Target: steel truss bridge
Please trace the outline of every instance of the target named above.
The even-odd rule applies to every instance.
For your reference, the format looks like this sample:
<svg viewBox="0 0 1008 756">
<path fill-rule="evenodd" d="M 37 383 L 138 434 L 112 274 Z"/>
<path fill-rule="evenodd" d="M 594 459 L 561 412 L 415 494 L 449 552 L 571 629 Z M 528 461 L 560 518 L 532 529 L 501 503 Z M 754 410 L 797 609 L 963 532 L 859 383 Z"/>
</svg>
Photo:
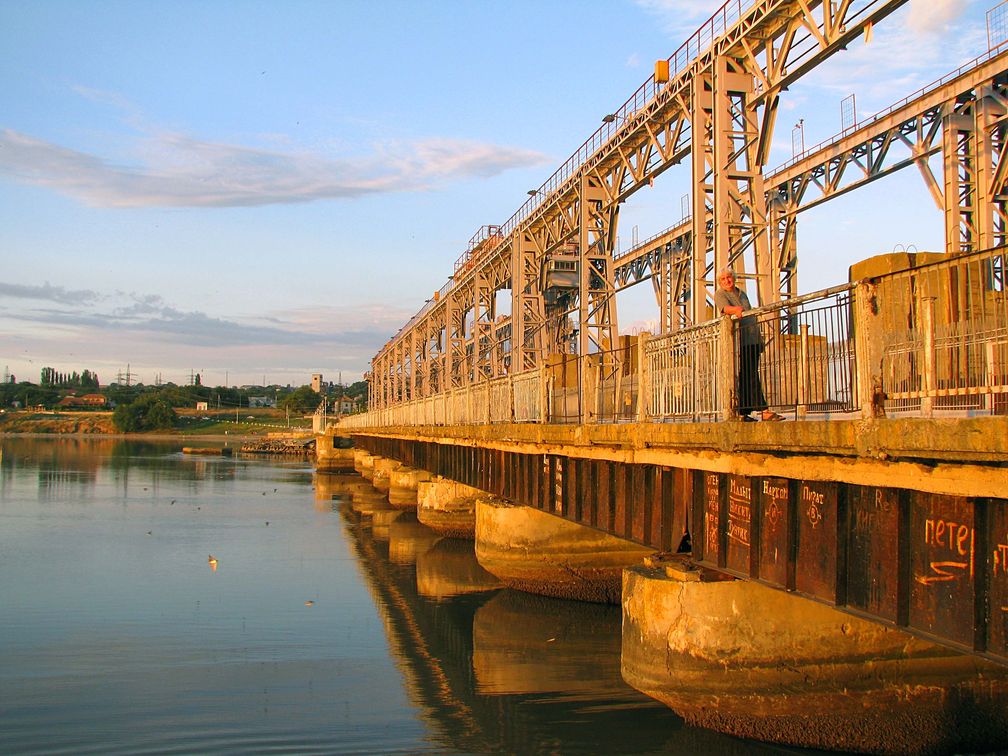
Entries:
<svg viewBox="0 0 1008 756">
<path fill-rule="evenodd" d="M 910 165 L 917 166 L 945 220 L 947 252 L 953 254 L 1003 246 L 1005 239 L 1005 202 L 1008 45 L 997 47 L 882 112 L 769 171 L 766 165 L 782 92 L 816 66 L 861 38 L 907 0 L 730 0 L 669 58 L 655 73 L 502 225 L 483 226 L 473 237 L 448 281 L 372 360 L 370 407 L 379 408 L 433 396 L 497 377 L 534 370 L 556 353 L 603 354 L 602 374 L 618 373 L 616 291 L 649 279 L 653 283 L 662 335 L 709 320 L 715 272 L 728 265 L 754 283 L 762 305 L 789 300 L 797 295 L 796 225 L 798 213 Z M 625 253 L 615 254 L 619 208 L 623 201 L 677 163 L 691 166 L 690 217 Z M 577 285 L 557 299 L 544 292 L 544 272 L 557 257 L 576 260 Z M 502 292 L 510 292 L 510 313 L 497 312 Z"/>
<path fill-rule="evenodd" d="M 730 0 L 684 44 L 504 223 L 479 229 L 447 282 L 371 361 L 368 412 L 341 419 L 338 432 L 352 434 L 358 447 L 663 551 L 675 550 L 684 531 L 691 533 L 693 559 L 712 569 L 786 590 L 1008 664 L 1008 502 L 1004 493 L 1008 446 L 1008 308 L 1005 185 L 1008 178 L 1008 43 L 1003 43 L 894 105 L 771 170 L 767 161 L 782 91 L 898 10 L 904 0 Z M 945 221 L 945 254 L 920 255 L 907 269 L 882 270 L 820 292 L 798 295 L 796 226 L 799 213 L 910 165 L 917 167 Z M 772 407 L 805 422 L 750 425 L 716 422 L 737 417 L 738 329 L 729 318 L 711 319 L 716 271 L 728 266 L 754 285 L 759 304 L 754 313 L 767 345 L 759 371 Z M 679 163 L 690 168 L 692 207 L 682 221 L 622 253 L 615 251 L 620 203 Z M 660 315 L 657 335 L 619 337 L 615 293 L 650 280 Z M 509 291 L 510 312 L 497 311 Z"/>
</svg>

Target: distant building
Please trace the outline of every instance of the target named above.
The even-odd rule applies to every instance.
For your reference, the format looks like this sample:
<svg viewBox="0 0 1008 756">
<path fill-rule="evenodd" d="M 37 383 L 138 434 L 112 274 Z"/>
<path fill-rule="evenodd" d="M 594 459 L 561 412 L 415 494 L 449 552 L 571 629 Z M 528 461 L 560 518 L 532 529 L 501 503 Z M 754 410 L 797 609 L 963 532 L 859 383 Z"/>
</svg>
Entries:
<svg viewBox="0 0 1008 756">
<path fill-rule="evenodd" d="M 312 390 L 318 393 L 322 393 L 323 389 L 323 376 L 320 372 L 316 374 L 312 374 L 311 379 L 311 386 Z"/>
<path fill-rule="evenodd" d="M 249 396 L 248 399 L 250 408 L 271 408 L 276 407 L 276 399 L 264 396 Z"/>
<path fill-rule="evenodd" d="M 200 401 L 196 403 L 196 411 L 207 411 L 209 408 L 207 401 Z"/>
<path fill-rule="evenodd" d="M 362 410 L 364 404 L 363 399 L 355 399 L 348 396 L 344 395 L 334 405 L 334 409 L 336 409 L 340 415 L 349 414 Z"/>
<path fill-rule="evenodd" d="M 80 396 L 67 396 L 60 400 L 55 406 L 65 408 L 104 409 L 108 404 L 108 399 L 102 394 L 91 393 Z"/>
</svg>

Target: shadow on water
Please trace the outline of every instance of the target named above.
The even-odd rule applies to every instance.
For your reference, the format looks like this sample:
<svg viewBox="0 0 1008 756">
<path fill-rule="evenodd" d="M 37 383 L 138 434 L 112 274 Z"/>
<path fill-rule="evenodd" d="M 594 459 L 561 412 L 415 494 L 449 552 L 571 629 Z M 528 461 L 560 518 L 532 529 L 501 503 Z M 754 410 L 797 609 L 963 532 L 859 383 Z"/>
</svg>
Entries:
<svg viewBox="0 0 1008 756">
<path fill-rule="evenodd" d="M 667 707 L 625 685 L 620 674 L 620 608 L 541 597 L 501 588 L 476 562 L 472 541 L 436 538 L 409 513 L 403 513 L 375 539 L 370 518 L 355 512 L 349 493 L 332 492 L 332 509 L 342 516 L 348 537 L 385 626 L 389 644 L 405 676 L 409 695 L 429 725 L 436 748 L 453 752 L 534 754 L 661 753 L 702 754 L 813 753 L 737 739 L 688 726 Z"/>
</svg>

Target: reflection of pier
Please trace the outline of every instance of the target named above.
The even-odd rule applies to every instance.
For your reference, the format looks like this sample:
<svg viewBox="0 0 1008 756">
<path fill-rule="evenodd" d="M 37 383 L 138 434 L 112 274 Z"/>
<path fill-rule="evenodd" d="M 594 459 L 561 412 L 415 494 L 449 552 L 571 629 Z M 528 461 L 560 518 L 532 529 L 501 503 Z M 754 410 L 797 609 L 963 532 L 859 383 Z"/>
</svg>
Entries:
<svg viewBox="0 0 1008 756">
<path fill-rule="evenodd" d="M 619 669 L 619 611 L 613 608 L 527 596 L 512 591 L 487 592 L 469 542 L 443 540 L 425 550 L 398 543 L 400 553 L 417 553 L 418 564 L 389 560 L 389 544 L 372 538 L 367 518 L 361 519 L 344 499 L 338 504 L 347 534 L 388 633 L 390 645 L 406 678 L 409 695 L 421 709 L 435 742 L 444 747 L 478 753 L 532 753 L 561 748 L 579 752 L 638 752 L 655 750 L 681 752 L 753 753 L 753 745 L 703 730 L 686 727 L 671 711 L 632 690 L 621 681 Z M 433 601 L 418 594 L 417 581 L 427 581 L 433 573 L 441 586 L 455 585 Z M 415 531 L 412 525 L 397 531 L 406 539 Z"/>
</svg>

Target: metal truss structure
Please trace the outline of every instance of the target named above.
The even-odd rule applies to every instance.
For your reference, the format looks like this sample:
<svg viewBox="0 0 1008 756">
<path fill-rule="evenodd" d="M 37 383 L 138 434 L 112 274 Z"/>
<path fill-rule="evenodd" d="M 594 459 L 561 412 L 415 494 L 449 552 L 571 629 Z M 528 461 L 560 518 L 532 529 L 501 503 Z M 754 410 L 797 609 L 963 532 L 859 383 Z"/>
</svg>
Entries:
<svg viewBox="0 0 1008 756">
<path fill-rule="evenodd" d="M 998 47 L 924 89 L 772 171 L 765 170 L 781 91 L 906 3 L 902 0 L 730 0 L 649 79 L 555 174 L 504 224 L 480 228 L 455 266 L 454 275 L 372 360 L 370 407 L 379 408 L 542 367 L 553 353 L 597 354 L 602 377 L 619 373 L 615 292 L 648 279 L 653 282 L 663 334 L 709 319 L 716 272 L 727 265 L 755 283 L 761 305 L 797 295 L 797 213 L 910 165 L 917 165 L 945 219 L 948 254 L 959 254 L 1006 243 L 1005 183 L 1008 176 L 1005 139 L 1008 132 L 1008 46 Z M 614 255 L 620 203 L 674 165 L 688 161 L 692 178 L 692 215 L 622 255 Z M 577 260 L 577 286 L 548 297 L 545 274 L 554 259 Z M 497 312 L 504 291 L 510 293 L 510 312 Z M 936 175 L 929 160 L 941 156 L 941 173 Z"/>
</svg>

